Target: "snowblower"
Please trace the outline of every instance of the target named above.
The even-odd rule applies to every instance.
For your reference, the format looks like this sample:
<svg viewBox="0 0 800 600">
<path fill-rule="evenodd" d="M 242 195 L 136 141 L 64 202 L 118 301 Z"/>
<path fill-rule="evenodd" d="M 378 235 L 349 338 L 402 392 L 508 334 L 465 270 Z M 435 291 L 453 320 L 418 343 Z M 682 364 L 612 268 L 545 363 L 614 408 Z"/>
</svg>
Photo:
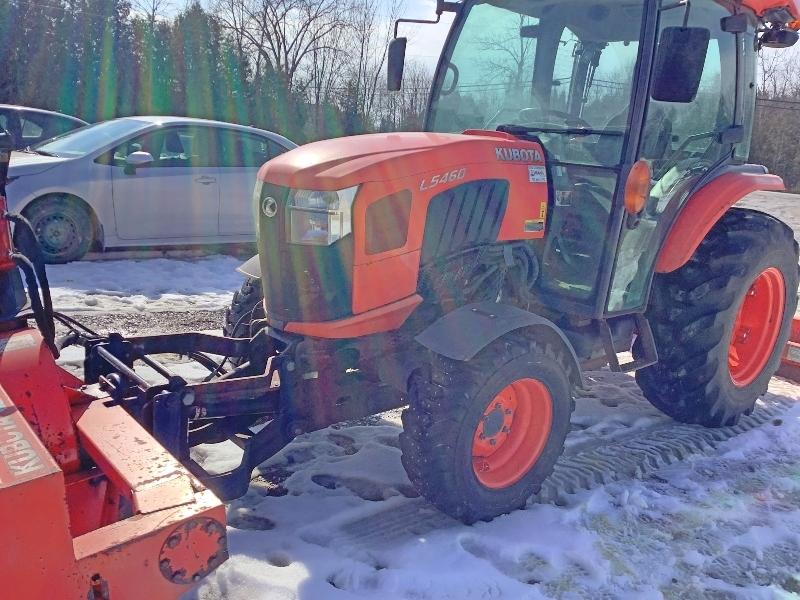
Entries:
<svg viewBox="0 0 800 600">
<path fill-rule="evenodd" d="M 46 275 L 34 234 L 23 218 L 7 215 L 4 186 L 10 149 L 10 137 L 0 130 L 0 358 L 0 524 L 5 548 L 0 552 L 0 572 L 3 576 L 3 597 L 27 600 L 56 598 L 60 600 L 154 600 L 178 598 L 228 558 L 224 510 L 218 498 L 191 475 L 160 443 L 99 385 L 88 385 L 55 364 L 59 351 Z M 32 313 L 22 313 L 30 301 Z M 10 223 L 14 223 L 13 244 Z M 26 297 L 22 274 L 27 285 Z"/>
</svg>

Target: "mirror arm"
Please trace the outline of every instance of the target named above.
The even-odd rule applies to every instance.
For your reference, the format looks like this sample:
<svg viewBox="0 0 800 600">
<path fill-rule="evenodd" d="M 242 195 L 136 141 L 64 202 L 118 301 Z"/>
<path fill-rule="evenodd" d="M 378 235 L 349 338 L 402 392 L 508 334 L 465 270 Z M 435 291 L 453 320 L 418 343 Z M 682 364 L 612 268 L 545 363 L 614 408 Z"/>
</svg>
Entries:
<svg viewBox="0 0 800 600">
<path fill-rule="evenodd" d="M 395 21 L 394 32 L 394 38 L 396 39 L 398 36 L 398 28 L 401 23 L 433 24 L 439 24 L 441 17 L 441 13 L 437 13 L 437 17 L 435 20 L 415 19 L 403 18 L 399 18 Z"/>
<path fill-rule="evenodd" d="M 436 20 L 414 19 L 400 18 L 395 21 L 394 32 L 394 37 L 398 38 L 398 28 L 401 23 L 434 24 L 439 24 L 443 12 L 452 12 L 456 13 L 460 11 L 462 3 L 445 0 L 437 0 L 436 13 Z"/>
</svg>

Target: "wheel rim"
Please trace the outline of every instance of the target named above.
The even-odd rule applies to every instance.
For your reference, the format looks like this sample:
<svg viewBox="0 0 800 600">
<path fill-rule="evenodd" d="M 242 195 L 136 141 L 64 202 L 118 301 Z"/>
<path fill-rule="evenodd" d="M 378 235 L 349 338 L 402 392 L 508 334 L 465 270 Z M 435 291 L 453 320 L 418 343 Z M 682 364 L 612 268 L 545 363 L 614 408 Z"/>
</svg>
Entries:
<svg viewBox="0 0 800 600">
<path fill-rule="evenodd" d="M 41 245 L 46 252 L 53 254 L 61 254 L 71 249 L 74 245 L 77 234 L 77 230 L 74 222 L 64 215 L 55 213 L 45 216 L 36 223 L 35 231 Z"/>
<path fill-rule="evenodd" d="M 776 267 L 770 267 L 757 276 L 745 295 L 737 314 L 732 332 L 728 355 L 728 362 L 731 379 L 736 387 L 743 387 L 749 385 L 761 374 L 772 353 L 780 330 L 785 305 L 785 283 L 781 272 Z"/>
<path fill-rule="evenodd" d="M 499 392 L 486 407 L 474 432 L 472 443 L 473 471 L 479 482 L 486 487 L 494 489 L 505 488 L 518 482 L 534 465 L 543 451 L 549 437 L 552 423 L 552 398 L 546 386 L 539 380 L 527 378 L 514 381 Z"/>
</svg>

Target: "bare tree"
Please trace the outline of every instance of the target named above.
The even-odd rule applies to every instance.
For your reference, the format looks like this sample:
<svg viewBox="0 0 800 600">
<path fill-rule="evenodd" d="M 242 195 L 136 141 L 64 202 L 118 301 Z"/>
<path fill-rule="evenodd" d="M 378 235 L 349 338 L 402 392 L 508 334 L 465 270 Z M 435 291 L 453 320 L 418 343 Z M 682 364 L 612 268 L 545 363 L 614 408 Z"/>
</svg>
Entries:
<svg viewBox="0 0 800 600">
<path fill-rule="evenodd" d="M 131 8 L 136 12 L 143 14 L 152 27 L 158 18 L 165 18 L 170 10 L 173 8 L 173 0 L 131 0 Z"/>
</svg>

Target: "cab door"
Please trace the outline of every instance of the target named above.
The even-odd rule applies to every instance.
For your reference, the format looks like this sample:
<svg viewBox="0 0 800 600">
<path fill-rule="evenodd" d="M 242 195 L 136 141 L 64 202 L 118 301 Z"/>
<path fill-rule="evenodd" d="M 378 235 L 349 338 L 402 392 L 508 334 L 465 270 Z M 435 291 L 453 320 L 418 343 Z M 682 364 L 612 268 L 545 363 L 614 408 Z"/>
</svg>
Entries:
<svg viewBox="0 0 800 600">
<path fill-rule="evenodd" d="M 656 100 L 649 96 L 637 157 L 649 165 L 652 175 L 649 197 L 643 210 L 636 219 L 624 218 L 605 313 L 621 313 L 639 311 L 646 305 L 650 281 L 661 243 L 679 210 L 699 180 L 711 170 L 725 164 L 735 149 L 727 133 L 740 124 L 742 109 L 737 107 L 737 56 L 748 43 L 753 47 L 753 31 L 741 35 L 722 31 L 721 19 L 731 15 L 730 11 L 713 0 L 692 0 L 688 26 L 708 28 L 710 36 L 698 92 L 690 102 L 668 102 Z M 659 33 L 668 27 L 682 27 L 684 17 L 684 5 L 661 11 Z M 754 53 L 750 52 L 749 59 L 754 61 Z"/>
<path fill-rule="evenodd" d="M 218 235 L 219 195 L 217 145 L 214 128 L 194 125 L 165 127 L 130 140 L 114 150 L 112 164 L 113 203 L 117 233 L 120 238 L 128 240 L 197 238 L 213 238 Z M 132 169 L 126 163 L 126 156 L 137 151 L 152 154 L 153 162 Z"/>
</svg>

